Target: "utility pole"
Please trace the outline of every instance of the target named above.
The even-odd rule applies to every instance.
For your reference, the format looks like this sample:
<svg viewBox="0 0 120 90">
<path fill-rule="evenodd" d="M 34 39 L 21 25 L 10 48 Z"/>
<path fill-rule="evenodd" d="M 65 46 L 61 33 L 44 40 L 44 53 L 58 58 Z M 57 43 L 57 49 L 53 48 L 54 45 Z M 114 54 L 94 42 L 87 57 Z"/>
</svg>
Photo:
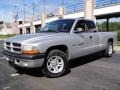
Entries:
<svg viewBox="0 0 120 90">
<path fill-rule="evenodd" d="M 26 4 L 24 2 L 24 7 L 23 11 L 24 15 L 24 21 L 26 17 L 26 13 L 25 6 Z"/>
<path fill-rule="evenodd" d="M 18 10 L 16 5 L 14 5 L 13 16 L 13 22 L 11 28 L 12 26 L 12 30 L 14 30 L 14 31 L 17 35 L 18 31 Z"/>
<path fill-rule="evenodd" d="M 46 12 L 46 1 L 44 0 L 44 12 Z"/>
<path fill-rule="evenodd" d="M 41 8 L 40 2 L 41 3 L 40 1 L 42 0 L 39 0 L 39 6 L 38 4 L 39 10 L 38 8 L 39 12 L 40 15 L 41 10 L 40 12 Z"/>
<path fill-rule="evenodd" d="M 61 0 L 61 7 L 59 9 L 59 19 L 62 19 L 64 16 L 64 2 L 65 1 Z"/>
<path fill-rule="evenodd" d="M 41 1 L 40 3 L 41 0 L 39 0 L 38 4 L 39 3 L 38 5 L 37 3 L 38 11 L 38 21 L 40 19 L 41 7 L 41 3 L 40 5 Z"/>
<path fill-rule="evenodd" d="M 16 4 L 14 5 L 13 18 L 15 22 L 16 22 L 18 18 L 18 12 L 17 5 Z M 16 2 L 16 0 L 13 0 L 13 2 L 16 3 Z"/>
<path fill-rule="evenodd" d="M 23 14 L 22 27 L 22 34 L 25 34 L 26 32 L 25 24 L 26 22 L 26 5 L 24 1 L 24 0 L 23 1 Z"/>
<path fill-rule="evenodd" d="M 34 0 L 33 1 L 33 17 L 34 17 L 35 5 Z"/>
<path fill-rule="evenodd" d="M 47 19 L 46 7 L 45 4 L 46 6 L 46 1 L 45 0 L 43 1 L 44 7 L 43 5 L 44 9 L 44 10 L 42 14 L 42 20 L 41 18 L 42 22 L 42 26 L 46 25 L 45 24 L 45 20 Z"/>
<path fill-rule="evenodd" d="M 18 13 L 17 6 L 15 4 L 14 9 L 13 15 L 15 22 L 17 22 L 18 17 Z"/>
<path fill-rule="evenodd" d="M 62 6 L 63 8 L 64 6 L 64 2 L 65 1 L 61 0 Z"/>
</svg>

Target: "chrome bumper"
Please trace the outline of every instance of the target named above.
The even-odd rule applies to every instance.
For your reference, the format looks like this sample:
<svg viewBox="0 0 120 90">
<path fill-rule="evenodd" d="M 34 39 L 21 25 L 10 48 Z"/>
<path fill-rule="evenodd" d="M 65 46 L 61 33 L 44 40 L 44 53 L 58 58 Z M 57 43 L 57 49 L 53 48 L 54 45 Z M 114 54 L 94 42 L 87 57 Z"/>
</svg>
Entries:
<svg viewBox="0 0 120 90">
<path fill-rule="evenodd" d="M 10 58 L 6 57 L 8 62 L 14 65 L 25 68 L 33 68 L 42 67 L 43 63 L 44 63 L 44 58 L 40 59 L 32 60 L 23 60 L 12 58 Z"/>
<path fill-rule="evenodd" d="M 24 55 L 20 54 L 20 55 L 6 51 L 3 51 L 4 56 L 5 54 L 5 59 L 10 63 L 17 66 L 22 67 L 29 68 L 33 68 L 42 67 L 42 66 L 44 62 L 44 57 L 45 55 L 44 54 L 30 55 Z"/>
</svg>

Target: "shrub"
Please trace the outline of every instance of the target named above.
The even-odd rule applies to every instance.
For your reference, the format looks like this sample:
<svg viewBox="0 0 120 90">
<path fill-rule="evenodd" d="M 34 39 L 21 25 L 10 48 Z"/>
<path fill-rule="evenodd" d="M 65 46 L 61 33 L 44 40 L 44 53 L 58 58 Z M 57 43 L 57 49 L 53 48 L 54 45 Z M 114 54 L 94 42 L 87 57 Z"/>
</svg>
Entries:
<svg viewBox="0 0 120 90">
<path fill-rule="evenodd" d="M 119 42 L 120 40 L 120 30 L 115 30 L 116 33 L 117 31 L 117 38 Z"/>
</svg>

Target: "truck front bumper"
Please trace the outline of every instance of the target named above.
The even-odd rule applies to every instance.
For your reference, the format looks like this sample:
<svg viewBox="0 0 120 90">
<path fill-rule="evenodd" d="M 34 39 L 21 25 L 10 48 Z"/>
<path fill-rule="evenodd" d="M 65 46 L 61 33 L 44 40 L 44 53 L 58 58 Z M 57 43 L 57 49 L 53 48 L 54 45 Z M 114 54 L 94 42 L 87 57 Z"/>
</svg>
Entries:
<svg viewBox="0 0 120 90">
<path fill-rule="evenodd" d="M 31 68 L 33 68 L 42 67 L 42 66 L 44 62 L 44 60 L 45 54 L 30 55 L 21 54 L 17 54 L 9 52 L 4 50 L 3 53 L 5 56 L 8 62 L 20 67 Z"/>
</svg>

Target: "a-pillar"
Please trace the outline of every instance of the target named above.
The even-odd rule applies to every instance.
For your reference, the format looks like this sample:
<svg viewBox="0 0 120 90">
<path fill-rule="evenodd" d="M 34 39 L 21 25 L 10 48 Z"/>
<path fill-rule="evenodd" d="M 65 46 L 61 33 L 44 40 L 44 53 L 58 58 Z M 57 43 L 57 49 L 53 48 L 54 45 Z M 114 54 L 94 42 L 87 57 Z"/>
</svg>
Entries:
<svg viewBox="0 0 120 90">
<path fill-rule="evenodd" d="M 33 22 L 34 22 L 34 17 L 33 15 L 30 19 L 30 33 L 35 33 Z"/>
<path fill-rule="evenodd" d="M 109 31 L 109 18 L 107 18 L 107 25 L 106 23 L 107 27 L 107 31 Z"/>
<path fill-rule="evenodd" d="M 45 21 L 47 18 L 47 13 L 45 12 L 43 13 L 42 14 L 42 20 L 41 18 L 42 27 L 45 26 Z"/>
<path fill-rule="evenodd" d="M 60 7 L 59 10 L 59 19 L 65 18 L 64 17 L 64 7 Z"/>
</svg>

